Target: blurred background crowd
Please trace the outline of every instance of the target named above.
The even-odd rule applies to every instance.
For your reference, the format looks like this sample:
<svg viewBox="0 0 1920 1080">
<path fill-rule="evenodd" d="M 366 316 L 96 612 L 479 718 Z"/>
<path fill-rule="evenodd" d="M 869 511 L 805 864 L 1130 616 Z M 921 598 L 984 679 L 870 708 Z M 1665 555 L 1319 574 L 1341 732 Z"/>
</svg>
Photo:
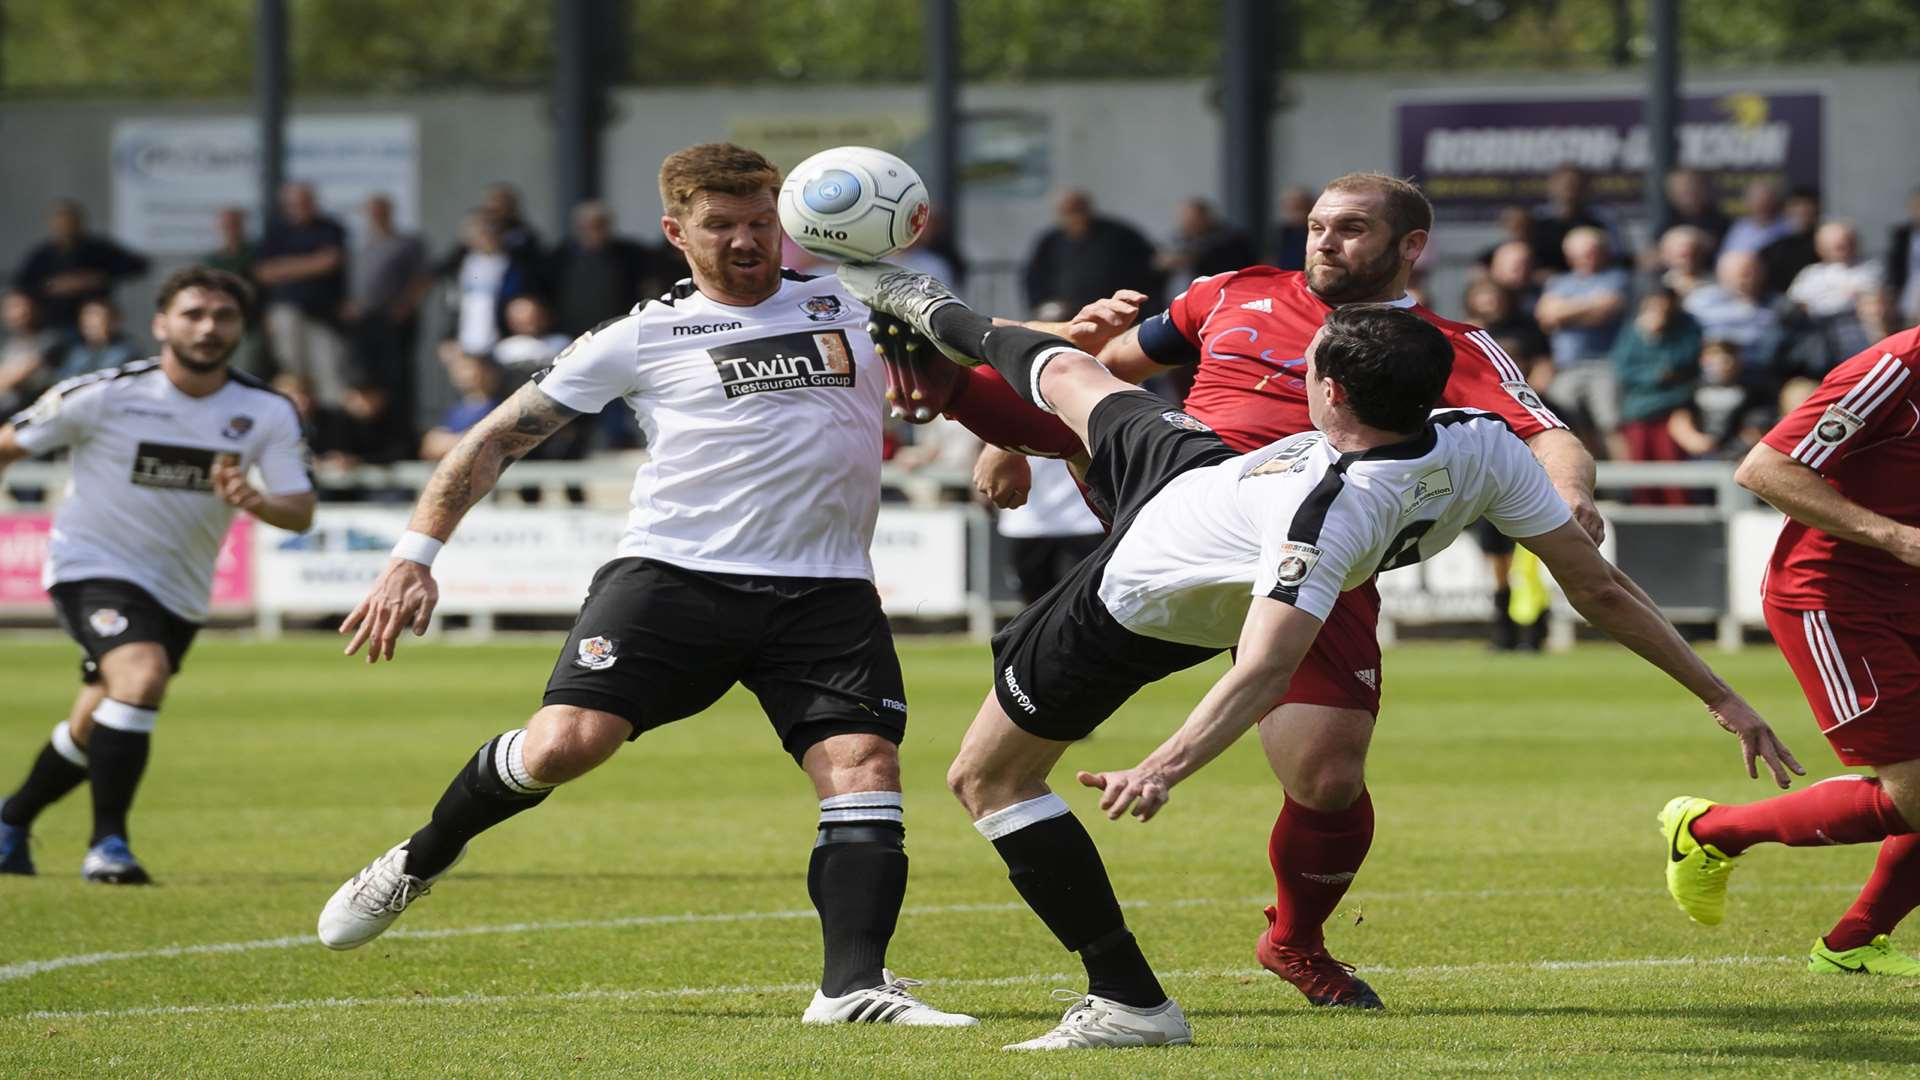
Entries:
<svg viewBox="0 0 1920 1080">
<path fill-rule="evenodd" d="M 1666 177 L 1674 224 L 1636 249 L 1607 211 L 1589 203 L 1586 174 L 1568 165 L 1549 176 L 1545 204 L 1507 206 L 1499 216 L 1502 238 L 1479 253 L 1460 295 L 1433 295 L 1417 271 L 1415 290 L 1430 309 L 1484 327 L 1602 460 L 1735 459 L 1836 364 L 1897 329 L 1920 323 L 1920 187 L 1905 206 L 1859 222 L 1826 215 L 1819 190 L 1754 182 L 1736 203 L 1717 203 L 1700 174 L 1682 168 Z M 319 210 L 312 187 L 295 181 L 282 188 L 276 213 L 255 233 L 239 206 L 218 213 L 219 246 L 201 260 L 248 277 L 260 288 L 260 313 L 241 365 L 292 397 L 307 417 L 316 458 L 324 470 L 438 457 L 496 403 L 581 333 L 682 278 L 686 264 L 650 224 L 623 230 L 604 202 L 575 205 L 564 236 L 544 237 L 526 221 L 513 185 L 488 185 L 454 237 L 432 238 L 396 230 L 391 199 L 368 197 L 353 228 Z M 1034 238 L 1019 276 L 1029 314 L 1056 319 L 1121 288 L 1146 292 L 1155 311 L 1194 278 L 1262 262 L 1293 270 L 1303 267 L 1312 191 L 1295 187 L 1280 194 L 1269 236 L 1245 236 L 1200 196 L 1180 200 L 1164 222 L 1131 222 L 1101 211 L 1094 191 L 1058 191 L 1052 226 Z M 0 410 L 20 407 L 55 382 L 148 355 L 145 312 L 121 312 L 115 286 L 148 273 L 149 259 L 90 228 L 87 207 L 66 199 L 51 207 L 45 236 L 11 272 L 0 313 Z M 887 450 L 903 467 L 968 466 L 976 449 L 956 427 L 896 429 Z M 625 409 L 613 409 L 542 450 L 557 459 L 636 448 L 641 439 Z M 937 216 L 924 238 L 900 259 L 963 288 L 969 263 Z M 419 415 L 422 327 L 434 327 L 439 386 L 425 400 L 454 402 L 438 415 Z M 1634 493 L 1638 501 L 1681 501 L 1682 492 L 1653 489 Z M 827 272 L 790 245 L 788 265 Z"/>
</svg>

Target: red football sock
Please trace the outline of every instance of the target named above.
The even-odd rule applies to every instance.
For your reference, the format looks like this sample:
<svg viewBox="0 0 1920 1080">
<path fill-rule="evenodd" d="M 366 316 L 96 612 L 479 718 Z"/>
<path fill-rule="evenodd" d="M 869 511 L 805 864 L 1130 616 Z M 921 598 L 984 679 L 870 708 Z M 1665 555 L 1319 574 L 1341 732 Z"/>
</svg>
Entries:
<svg viewBox="0 0 1920 1080">
<path fill-rule="evenodd" d="M 1875 935 L 1890 934 L 1904 917 L 1920 904 L 1920 834 L 1908 833 L 1890 837 L 1882 843 L 1875 868 L 1858 898 L 1824 939 L 1830 949 L 1841 951 L 1867 945 Z"/>
<path fill-rule="evenodd" d="M 988 444 L 1043 457 L 1071 457 L 1084 449 L 1079 439 L 1063 421 L 1021 398 L 998 372 L 985 364 L 968 370 L 965 377 L 954 389 L 944 412 Z"/>
<path fill-rule="evenodd" d="M 1690 829 L 1695 840 L 1712 845 L 1728 855 L 1738 855 L 1756 843 L 1773 842 L 1794 846 L 1870 843 L 1913 831 L 1875 778 L 1844 776 L 1818 782 L 1805 789 L 1753 803 L 1715 806 L 1693 822 Z"/>
<path fill-rule="evenodd" d="M 1319 947 L 1323 942 L 1323 927 L 1340 903 L 1367 854 L 1373 834 L 1374 818 L 1370 797 L 1364 790 L 1356 802 L 1342 811 L 1320 811 L 1286 799 L 1270 837 L 1269 854 L 1277 889 L 1276 918 L 1270 936 L 1275 943 L 1306 948 Z"/>
</svg>

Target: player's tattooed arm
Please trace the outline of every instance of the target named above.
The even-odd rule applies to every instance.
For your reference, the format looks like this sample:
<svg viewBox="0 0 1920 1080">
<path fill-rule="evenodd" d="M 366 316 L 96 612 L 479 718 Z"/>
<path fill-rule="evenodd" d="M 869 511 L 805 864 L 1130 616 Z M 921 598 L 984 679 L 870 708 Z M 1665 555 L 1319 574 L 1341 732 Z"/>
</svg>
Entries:
<svg viewBox="0 0 1920 1080">
<path fill-rule="evenodd" d="M 506 467 L 519 460 L 580 414 L 549 396 L 534 383 L 528 383 L 467 432 L 436 468 L 417 504 L 408 528 L 445 541 L 463 516 L 493 489 Z"/>
</svg>

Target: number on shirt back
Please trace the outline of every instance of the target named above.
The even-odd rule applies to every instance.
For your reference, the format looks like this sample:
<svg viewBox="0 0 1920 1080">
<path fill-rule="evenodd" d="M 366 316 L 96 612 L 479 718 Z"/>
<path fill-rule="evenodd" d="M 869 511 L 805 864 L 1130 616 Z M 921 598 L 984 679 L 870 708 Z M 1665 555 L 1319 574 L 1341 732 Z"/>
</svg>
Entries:
<svg viewBox="0 0 1920 1080">
<path fill-rule="evenodd" d="M 1436 520 L 1420 520 L 1405 526 L 1391 541 L 1381 562 L 1375 573 L 1411 566 L 1420 561 L 1419 543 L 1436 524 Z"/>
</svg>

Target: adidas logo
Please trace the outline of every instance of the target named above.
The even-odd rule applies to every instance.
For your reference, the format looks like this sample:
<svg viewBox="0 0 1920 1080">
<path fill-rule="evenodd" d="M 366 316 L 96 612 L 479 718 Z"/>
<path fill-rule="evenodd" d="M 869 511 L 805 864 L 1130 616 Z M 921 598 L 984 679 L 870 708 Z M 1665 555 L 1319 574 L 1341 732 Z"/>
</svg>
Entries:
<svg viewBox="0 0 1920 1080">
<path fill-rule="evenodd" d="M 1378 690 L 1378 674 L 1376 669 L 1364 669 L 1353 672 L 1356 678 L 1371 689 Z"/>
<path fill-rule="evenodd" d="M 1273 310 L 1272 298 L 1261 298 L 1256 300 L 1245 302 L 1239 305 L 1241 309 L 1271 314 Z"/>
</svg>

